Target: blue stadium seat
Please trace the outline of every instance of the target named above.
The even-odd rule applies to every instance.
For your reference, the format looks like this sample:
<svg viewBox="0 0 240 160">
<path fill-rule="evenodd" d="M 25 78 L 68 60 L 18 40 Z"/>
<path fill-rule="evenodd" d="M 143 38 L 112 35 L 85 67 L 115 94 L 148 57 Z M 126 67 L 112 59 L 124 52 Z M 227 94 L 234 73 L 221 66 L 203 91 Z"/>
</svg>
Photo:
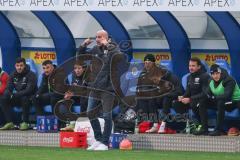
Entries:
<svg viewBox="0 0 240 160">
<path fill-rule="evenodd" d="M 38 77 L 37 86 L 40 87 L 43 75 L 41 73 Z"/>
<path fill-rule="evenodd" d="M 128 80 L 138 78 L 144 67 L 144 64 L 142 60 L 138 59 L 133 59 L 130 61 L 130 65 L 127 72 L 126 73 L 126 79 Z"/>
<path fill-rule="evenodd" d="M 207 71 L 207 73 L 210 73 L 210 68 L 208 64 L 205 62 L 207 61 L 201 60 L 202 65 L 204 66 Z"/>
<path fill-rule="evenodd" d="M 29 65 L 31 71 L 35 73 L 37 75 L 38 75 L 38 71 L 35 63 L 32 59 L 26 59 L 26 64 Z"/>
<path fill-rule="evenodd" d="M 13 109 L 13 111 L 17 113 L 21 113 L 22 112 L 22 108 L 18 106 L 14 106 Z M 30 114 L 34 114 L 35 112 L 35 107 L 31 106 L 30 110 Z"/>
<path fill-rule="evenodd" d="M 162 66 L 168 70 L 172 72 L 173 70 L 173 65 L 171 60 L 161 60 L 159 66 L 160 64 L 160 68 Z"/>
<path fill-rule="evenodd" d="M 191 74 L 189 73 L 185 74 L 182 78 L 182 85 L 184 89 L 185 90 L 186 90 L 187 84 L 187 77 Z"/>
<path fill-rule="evenodd" d="M 136 90 L 138 79 L 138 78 L 144 67 L 143 61 L 135 59 L 131 59 L 133 60 L 131 61 L 127 72 L 125 73 L 120 77 L 121 81 L 121 88 L 125 96 L 135 95 L 136 94 Z"/>
<path fill-rule="evenodd" d="M 225 119 L 232 120 L 240 120 L 240 112 L 238 108 L 234 109 L 233 111 L 229 112 L 225 111 Z"/>
<path fill-rule="evenodd" d="M 73 74 L 71 73 L 69 74 L 68 75 L 67 79 L 69 84 L 73 83 L 72 82 L 73 76 L 72 78 Z"/>
<path fill-rule="evenodd" d="M 230 73 L 231 75 L 231 68 L 227 61 L 223 59 L 216 59 L 215 62 L 217 64 L 222 68 L 226 69 L 229 75 Z"/>
<path fill-rule="evenodd" d="M 112 112 L 112 116 L 115 117 L 119 114 L 121 113 L 121 108 L 119 106 L 115 106 L 117 107 L 114 107 Z"/>
<path fill-rule="evenodd" d="M 44 106 L 44 112 L 49 113 L 53 113 L 51 105 L 48 105 Z"/>
<path fill-rule="evenodd" d="M 81 106 L 79 105 L 75 105 L 73 106 L 72 107 L 72 112 L 79 114 L 81 113 Z"/>
<path fill-rule="evenodd" d="M 176 115 L 178 113 L 172 108 L 170 108 L 170 115 Z M 162 109 L 158 109 L 159 116 L 161 116 L 163 109 L 161 108 Z"/>
<path fill-rule="evenodd" d="M 44 107 L 44 112 L 49 113 L 53 113 L 52 110 L 51 105 L 47 105 L 45 106 Z M 22 108 L 18 106 L 14 106 L 13 109 L 13 111 L 17 113 L 21 113 L 22 112 Z M 33 106 L 31 106 L 30 110 L 30 114 L 34 114 L 35 112 L 35 107 Z"/>
<path fill-rule="evenodd" d="M 56 65 L 57 67 L 57 59 L 53 60 L 52 61 L 53 65 Z"/>
</svg>

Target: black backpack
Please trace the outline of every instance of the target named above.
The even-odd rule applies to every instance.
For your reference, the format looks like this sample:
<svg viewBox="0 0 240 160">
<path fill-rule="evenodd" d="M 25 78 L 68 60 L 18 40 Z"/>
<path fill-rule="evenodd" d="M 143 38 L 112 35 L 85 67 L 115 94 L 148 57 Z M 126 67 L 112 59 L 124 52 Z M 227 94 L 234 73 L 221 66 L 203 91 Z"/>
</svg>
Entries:
<svg viewBox="0 0 240 160">
<path fill-rule="evenodd" d="M 133 134 L 134 132 L 135 124 L 135 120 L 137 117 L 136 112 L 131 108 L 127 108 L 125 109 L 115 118 L 114 123 L 114 133 L 118 133 Z"/>
</svg>

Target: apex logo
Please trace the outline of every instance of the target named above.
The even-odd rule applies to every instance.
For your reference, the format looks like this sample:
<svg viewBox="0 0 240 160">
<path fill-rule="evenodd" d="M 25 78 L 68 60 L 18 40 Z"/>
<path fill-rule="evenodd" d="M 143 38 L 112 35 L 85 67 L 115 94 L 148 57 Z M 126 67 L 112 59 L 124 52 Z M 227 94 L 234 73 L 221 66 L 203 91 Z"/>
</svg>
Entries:
<svg viewBox="0 0 240 160">
<path fill-rule="evenodd" d="M 123 4 L 122 0 L 99 0 L 98 5 L 99 6 L 111 6 L 115 7 L 119 6 L 123 6 Z"/>
<path fill-rule="evenodd" d="M 54 6 L 53 0 L 31 0 L 30 6 Z"/>
<path fill-rule="evenodd" d="M 0 0 L 0 6 L 13 6 L 11 7 L 16 6 L 20 6 L 20 4 L 19 0 Z"/>
<path fill-rule="evenodd" d="M 186 7 L 191 7 L 195 5 L 193 4 L 192 0 L 169 0 L 168 6 L 175 6 L 175 7 L 179 6 Z"/>
<path fill-rule="evenodd" d="M 230 4 L 229 0 L 205 0 L 204 5 L 204 7 L 229 7 L 230 5 Z"/>
<path fill-rule="evenodd" d="M 64 6 L 88 6 L 87 0 L 65 0 L 64 2 Z"/>
<path fill-rule="evenodd" d="M 133 6 L 149 6 L 147 7 L 154 6 L 160 6 L 161 5 L 159 0 L 134 0 Z"/>
</svg>

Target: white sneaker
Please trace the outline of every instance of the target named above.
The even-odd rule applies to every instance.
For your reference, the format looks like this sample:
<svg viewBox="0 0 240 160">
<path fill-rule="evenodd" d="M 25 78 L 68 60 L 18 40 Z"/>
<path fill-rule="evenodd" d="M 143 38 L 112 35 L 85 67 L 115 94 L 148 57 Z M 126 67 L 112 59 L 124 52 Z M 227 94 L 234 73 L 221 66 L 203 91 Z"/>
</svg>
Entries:
<svg viewBox="0 0 240 160">
<path fill-rule="evenodd" d="M 145 133 L 157 133 L 158 129 L 157 127 L 151 127 L 151 129 L 145 131 Z"/>
<path fill-rule="evenodd" d="M 148 130 L 145 131 L 145 133 L 157 133 L 158 129 L 158 123 L 154 123 L 152 127 Z"/>
<path fill-rule="evenodd" d="M 86 149 L 89 150 L 95 150 L 95 148 L 96 148 L 101 144 L 103 144 L 101 142 L 97 141 L 95 141 L 91 146 Z"/>
<path fill-rule="evenodd" d="M 166 122 L 162 122 L 159 128 L 158 133 L 165 133 Z"/>
<path fill-rule="evenodd" d="M 104 151 L 108 150 L 108 146 L 105 146 L 107 145 L 100 143 L 102 144 L 100 144 L 93 150 L 96 151 Z"/>
</svg>

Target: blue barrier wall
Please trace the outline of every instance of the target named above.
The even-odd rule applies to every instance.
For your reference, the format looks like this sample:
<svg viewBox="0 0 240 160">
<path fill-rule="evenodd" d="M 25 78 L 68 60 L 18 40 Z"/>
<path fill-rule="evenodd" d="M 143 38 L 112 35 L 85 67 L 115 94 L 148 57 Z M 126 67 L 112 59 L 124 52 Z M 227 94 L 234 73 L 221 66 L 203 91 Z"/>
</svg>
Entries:
<svg viewBox="0 0 240 160">
<path fill-rule="evenodd" d="M 53 40 L 57 57 L 57 63 L 60 64 L 62 63 L 76 54 L 76 47 L 74 39 L 72 34 L 69 29 L 63 21 L 55 12 L 47 11 L 33 11 L 33 12 L 42 22 L 45 25 L 49 32 Z"/>
<path fill-rule="evenodd" d="M 2 53 L 2 59 L 3 69 L 7 72 L 9 73 L 13 71 L 16 58 L 21 56 L 21 45 L 20 40 L 14 27 L 4 14 L 1 11 L 0 14 L 0 25 L 1 23 L 0 32 L 0 45 Z"/>
</svg>

